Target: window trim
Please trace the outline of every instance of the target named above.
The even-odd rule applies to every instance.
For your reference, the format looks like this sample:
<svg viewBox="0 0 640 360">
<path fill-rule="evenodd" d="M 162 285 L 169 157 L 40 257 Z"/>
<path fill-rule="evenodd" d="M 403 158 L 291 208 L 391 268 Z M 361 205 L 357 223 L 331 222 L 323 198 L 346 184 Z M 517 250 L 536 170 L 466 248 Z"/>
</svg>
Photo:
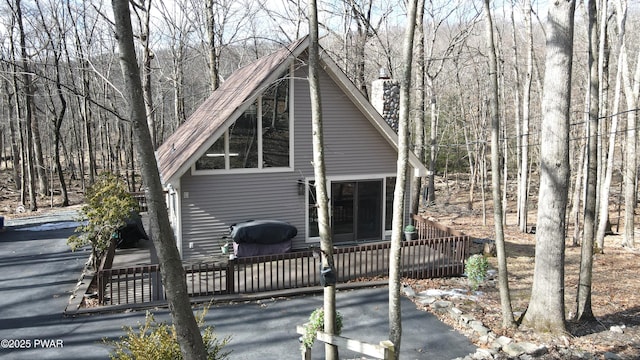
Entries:
<svg viewBox="0 0 640 360">
<path fill-rule="evenodd" d="M 326 185 L 330 190 L 333 182 L 372 180 L 382 180 L 382 200 L 381 227 L 383 240 L 391 235 L 391 230 L 385 230 L 386 208 L 386 203 L 385 199 L 387 194 L 386 190 L 387 178 L 396 177 L 397 173 L 375 173 L 377 174 L 354 175 L 327 176 Z M 309 214 L 309 200 L 310 182 L 316 181 L 313 176 L 311 177 L 305 177 L 305 221 L 305 243 L 316 243 L 320 241 L 320 236 L 310 237 Z M 331 207 L 329 210 L 330 221 L 333 212 Z M 329 196 L 329 203 L 331 204 L 330 192 L 328 192 Z"/>
</svg>

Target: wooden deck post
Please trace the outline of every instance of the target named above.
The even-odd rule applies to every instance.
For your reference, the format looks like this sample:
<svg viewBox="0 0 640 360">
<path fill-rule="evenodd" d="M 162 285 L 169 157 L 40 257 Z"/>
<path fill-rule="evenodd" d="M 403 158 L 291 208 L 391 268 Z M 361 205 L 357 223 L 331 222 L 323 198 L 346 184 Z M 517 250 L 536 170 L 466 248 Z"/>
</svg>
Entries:
<svg viewBox="0 0 640 360">
<path fill-rule="evenodd" d="M 227 263 L 226 278 L 226 290 L 228 294 L 232 294 L 236 293 L 235 288 L 235 271 L 236 265 L 235 267 L 236 260 L 234 259 L 229 259 Z"/>
</svg>

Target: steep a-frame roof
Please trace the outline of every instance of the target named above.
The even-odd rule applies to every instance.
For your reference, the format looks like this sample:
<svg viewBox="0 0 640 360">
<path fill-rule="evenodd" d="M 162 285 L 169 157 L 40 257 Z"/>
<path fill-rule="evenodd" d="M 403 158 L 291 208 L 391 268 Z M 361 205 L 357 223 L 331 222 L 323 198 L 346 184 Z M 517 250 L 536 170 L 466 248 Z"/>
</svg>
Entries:
<svg viewBox="0 0 640 360">
<path fill-rule="evenodd" d="M 285 71 L 289 63 L 288 59 L 298 57 L 308 46 L 308 38 L 304 37 L 297 41 L 255 61 L 237 70 L 197 108 L 187 120 L 157 149 L 156 153 L 160 174 L 164 183 L 168 183 L 184 174 L 190 167 L 213 143 L 226 129 L 225 123 L 235 121 L 253 101 L 264 86 Z"/>
<path fill-rule="evenodd" d="M 156 151 L 160 174 L 164 183 L 170 183 L 182 176 L 245 110 L 257 97 L 261 90 L 283 73 L 291 63 L 291 60 L 296 58 L 309 48 L 308 36 L 299 40 L 236 71 L 201 105 L 194 112 Z M 337 64 L 325 53 L 321 51 L 321 64 L 327 73 L 360 110 L 363 114 L 391 145 L 397 150 L 398 139 L 397 135 L 365 97 L 339 68 Z M 427 169 L 413 153 L 409 151 L 409 162 L 419 175 L 427 174 Z"/>
</svg>

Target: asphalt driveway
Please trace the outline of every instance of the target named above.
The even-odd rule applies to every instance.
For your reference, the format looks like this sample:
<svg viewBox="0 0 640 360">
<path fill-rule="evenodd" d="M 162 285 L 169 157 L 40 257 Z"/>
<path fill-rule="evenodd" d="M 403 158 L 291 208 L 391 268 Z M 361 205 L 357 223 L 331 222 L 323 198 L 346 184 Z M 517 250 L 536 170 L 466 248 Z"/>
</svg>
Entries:
<svg viewBox="0 0 640 360">
<path fill-rule="evenodd" d="M 88 257 L 88 251 L 70 252 L 65 239 L 74 232 L 72 227 L 62 228 L 54 225 L 31 229 L 29 221 L 13 225 L 9 221 L 7 230 L 0 232 L 0 341 L 0 359 L 107 359 L 110 349 L 100 341 L 105 338 L 115 339 L 123 334 L 122 326 L 135 326 L 144 320 L 144 311 L 72 317 L 62 315 L 83 266 Z M 305 322 L 312 311 L 322 305 L 322 295 L 272 299 L 236 304 L 217 305 L 210 309 L 206 319 L 208 324 L 214 325 L 219 336 L 232 336 L 229 349 L 233 351 L 230 359 L 300 359 L 297 326 Z M 412 302 L 402 298 L 403 330 L 401 359 L 415 359 L 446 360 L 464 356 L 476 350 L 469 340 L 428 313 L 418 310 Z M 337 296 L 337 307 L 344 317 L 343 336 L 374 343 L 387 339 L 387 287 L 339 292 Z M 156 319 L 166 321 L 170 318 L 167 309 L 155 309 Z M 313 349 L 313 359 L 323 359 L 323 347 L 317 343 Z M 357 354 L 341 351 L 340 358 L 362 358 Z M 55 219 L 47 221 L 61 221 L 66 219 Z"/>
</svg>

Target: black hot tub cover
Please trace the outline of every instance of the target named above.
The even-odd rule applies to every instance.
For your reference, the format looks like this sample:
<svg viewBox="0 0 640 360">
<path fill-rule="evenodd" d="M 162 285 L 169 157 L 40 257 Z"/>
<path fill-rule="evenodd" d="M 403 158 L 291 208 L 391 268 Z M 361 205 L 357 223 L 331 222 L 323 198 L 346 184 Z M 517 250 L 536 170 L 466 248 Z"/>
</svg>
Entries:
<svg viewBox="0 0 640 360">
<path fill-rule="evenodd" d="M 238 244 L 244 243 L 265 244 L 274 244 L 290 240 L 297 235 L 297 229 L 293 226 L 283 221 L 273 220 L 250 220 L 247 221 L 231 225 L 231 237 Z"/>
</svg>

